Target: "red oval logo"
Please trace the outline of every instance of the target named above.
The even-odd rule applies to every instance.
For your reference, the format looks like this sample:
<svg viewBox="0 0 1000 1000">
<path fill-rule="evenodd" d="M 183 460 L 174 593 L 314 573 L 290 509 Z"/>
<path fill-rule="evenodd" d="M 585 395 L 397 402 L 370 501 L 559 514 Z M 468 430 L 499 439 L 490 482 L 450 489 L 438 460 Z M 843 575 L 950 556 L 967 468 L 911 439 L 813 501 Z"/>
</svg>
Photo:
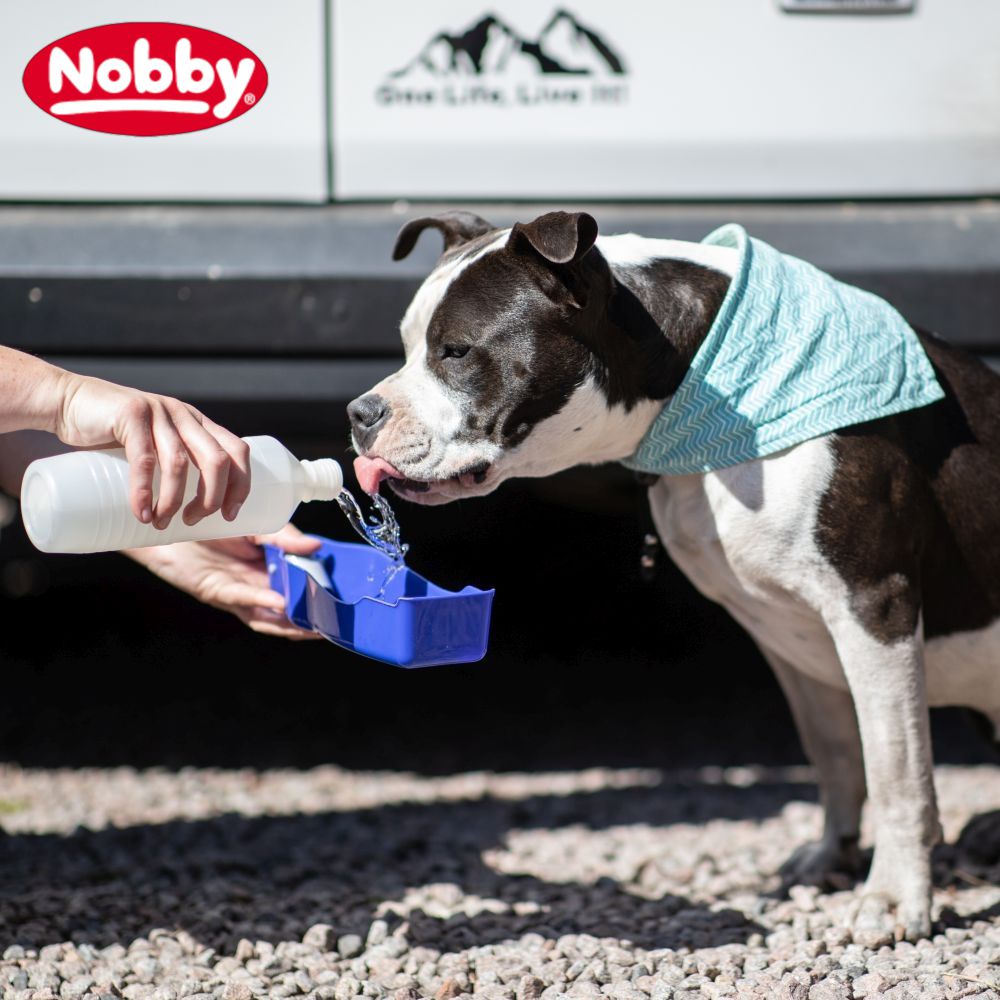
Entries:
<svg viewBox="0 0 1000 1000">
<path fill-rule="evenodd" d="M 22 78 L 26 93 L 37 106 L 57 119 L 92 131 L 135 136 L 169 135 L 201 130 L 224 124 L 256 107 L 267 88 L 268 76 L 262 61 L 247 47 L 219 33 L 193 26 L 164 22 L 131 22 L 98 26 L 72 33 L 44 47 L 29 60 Z"/>
</svg>

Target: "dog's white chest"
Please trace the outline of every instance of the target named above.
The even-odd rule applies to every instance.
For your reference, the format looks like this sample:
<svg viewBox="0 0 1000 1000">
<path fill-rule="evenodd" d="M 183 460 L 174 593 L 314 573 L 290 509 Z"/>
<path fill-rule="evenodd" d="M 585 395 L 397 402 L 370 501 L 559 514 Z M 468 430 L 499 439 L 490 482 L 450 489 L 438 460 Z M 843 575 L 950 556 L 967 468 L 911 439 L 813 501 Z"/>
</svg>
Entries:
<svg viewBox="0 0 1000 1000">
<path fill-rule="evenodd" d="M 836 576 L 817 550 L 814 538 L 815 515 L 833 464 L 827 440 L 819 439 L 768 458 L 710 474 L 663 478 L 650 491 L 651 510 L 661 538 L 673 560 L 703 594 L 722 604 L 758 643 L 826 683 L 840 686 L 845 683 L 836 651 L 817 609 L 826 601 L 839 598 Z M 812 580 L 812 592 L 803 592 L 802 579 Z"/>
</svg>

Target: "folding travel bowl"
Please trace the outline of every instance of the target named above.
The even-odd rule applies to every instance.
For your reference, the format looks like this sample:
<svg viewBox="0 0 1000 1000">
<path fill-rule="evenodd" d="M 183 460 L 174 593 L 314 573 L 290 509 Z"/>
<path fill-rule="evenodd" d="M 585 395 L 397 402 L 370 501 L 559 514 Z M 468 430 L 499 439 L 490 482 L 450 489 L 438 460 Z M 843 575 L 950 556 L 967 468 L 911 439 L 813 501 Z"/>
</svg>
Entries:
<svg viewBox="0 0 1000 1000">
<path fill-rule="evenodd" d="M 479 661 L 486 654 L 493 590 L 483 591 L 469 585 L 459 592 L 445 591 L 405 566 L 392 577 L 381 594 L 382 585 L 394 565 L 390 558 L 370 546 L 321 538 L 322 546 L 312 557 L 291 556 L 273 546 L 264 546 L 271 587 L 285 596 L 287 617 L 296 625 L 317 632 L 334 643 L 352 651 L 394 665 L 410 668 Z"/>
</svg>

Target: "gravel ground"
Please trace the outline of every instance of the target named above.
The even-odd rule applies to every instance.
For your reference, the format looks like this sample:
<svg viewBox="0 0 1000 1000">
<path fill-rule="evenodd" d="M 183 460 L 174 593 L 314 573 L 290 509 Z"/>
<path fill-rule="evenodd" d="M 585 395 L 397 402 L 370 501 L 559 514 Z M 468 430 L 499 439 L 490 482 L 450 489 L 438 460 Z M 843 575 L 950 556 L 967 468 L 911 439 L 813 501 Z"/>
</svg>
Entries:
<svg viewBox="0 0 1000 1000">
<path fill-rule="evenodd" d="M 7 998 L 248 999 L 265 996 L 434 998 L 447 1000 L 467 994 L 490 999 L 667 1000 L 738 996 L 804 1000 L 847 1000 L 854 997 L 1000 997 L 1000 907 L 999 868 L 991 866 L 987 816 L 969 825 L 972 816 L 1000 808 L 1000 768 L 939 767 L 937 777 L 947 842 L 937 856 L 936 936 L 917 945 L 884 940 L 854 941 L 842 925 L 854 888 L 826 894 L 797 886 L 783 899 L 773 872 L 792 848 L 818 833 L 821 815 L 805 768 L 706 768 L 685 772 L 633 769 L 425 777 L 399 772 L 357 772 L 330 766 L 298 771 L 29 770 L 0 765 L 0 983 Z"/>
</svg>

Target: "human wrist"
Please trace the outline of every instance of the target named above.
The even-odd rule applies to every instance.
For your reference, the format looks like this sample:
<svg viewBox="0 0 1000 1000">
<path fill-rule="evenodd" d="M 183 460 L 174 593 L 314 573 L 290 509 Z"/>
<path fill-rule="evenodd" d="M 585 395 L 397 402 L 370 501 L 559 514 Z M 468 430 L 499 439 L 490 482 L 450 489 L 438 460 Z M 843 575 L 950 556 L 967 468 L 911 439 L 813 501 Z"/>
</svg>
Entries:
<svg viewBox="0 0 1000 1000">
<path fill-rule="evenodd" d="M 39 421 L 35 426 L 36 429 L 47 431 L 57 436 L 60 440 L 65 441 L 65 415 L 68 402 L 80 380 L 80 376 L 44 362 L 45 368 L 39 374 L 39 381 L 37 389 L 38 409 L 35 419 Z"/>
<path fill-rule="evenodd" d="M 61 417 L 62 407 L 72 375 L 42 359 L 8 348 L 0 347 L 0 388 L 4 403 L 0 407 L 0 432 L 23 430 L 38 430 L 56 433 Z"/>
</svg>

